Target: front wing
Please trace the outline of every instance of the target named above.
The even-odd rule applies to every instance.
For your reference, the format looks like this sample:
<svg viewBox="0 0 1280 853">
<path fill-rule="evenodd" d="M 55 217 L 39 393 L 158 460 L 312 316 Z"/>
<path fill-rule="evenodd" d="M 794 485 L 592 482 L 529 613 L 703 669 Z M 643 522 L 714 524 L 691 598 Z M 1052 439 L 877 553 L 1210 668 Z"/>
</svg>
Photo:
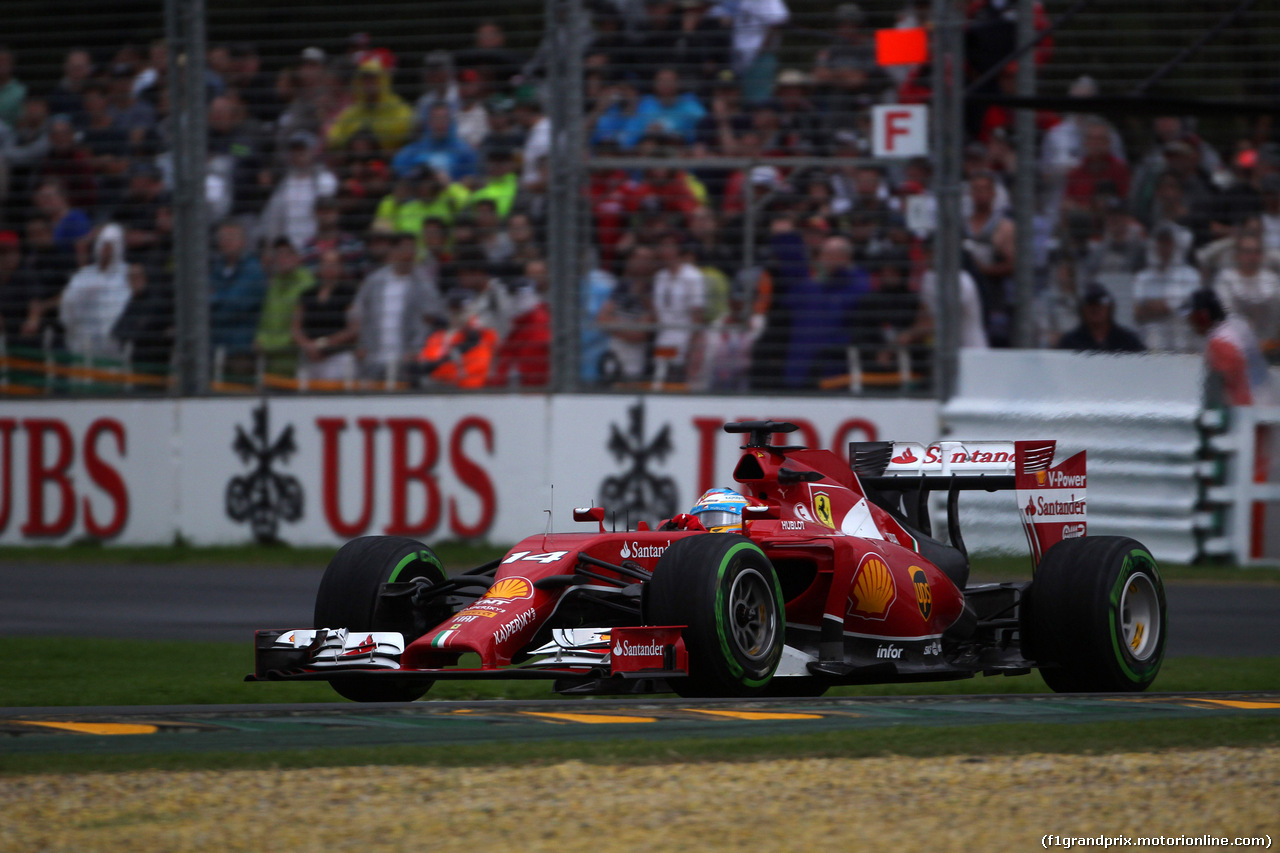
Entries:
<svg viewBox="0 0 1280 853">
<path fill-rule="evenodd" d="M 646 626 L 599 629 L 556 629 L 550 642 L 528 652 L 529 659 L 524 665 L 501 667 L 454 667 L 423 669 L 403 667 L 400 662 L 407 644 L 399 632 L 353 632 L 343 628 L 331 629 L 258 630 L 255 635 L 255 670 L 245 681 L 328 680 L 335 677 L 410 680 L 491 679 L 619 680 L 680 678 L 688 675 L 688 657 L 681 634 L 683 626 Z"/>
</svg>

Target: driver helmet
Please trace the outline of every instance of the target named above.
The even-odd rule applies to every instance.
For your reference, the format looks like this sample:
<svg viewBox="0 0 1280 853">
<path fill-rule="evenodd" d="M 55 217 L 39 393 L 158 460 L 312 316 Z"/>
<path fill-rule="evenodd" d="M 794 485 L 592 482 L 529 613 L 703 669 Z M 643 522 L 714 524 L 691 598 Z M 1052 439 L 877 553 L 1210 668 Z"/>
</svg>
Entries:
<svg viewBox="0 0 1280 853">
<path fill-rule="evenodd" d="M 730 489 L 722 488 L 713 488 L 704 493 L 689 512 L 693 515 L 711 532 L 731 532 L 741 530 L 744 507 L 748 505 L 748 499 Z"/>
</svg>

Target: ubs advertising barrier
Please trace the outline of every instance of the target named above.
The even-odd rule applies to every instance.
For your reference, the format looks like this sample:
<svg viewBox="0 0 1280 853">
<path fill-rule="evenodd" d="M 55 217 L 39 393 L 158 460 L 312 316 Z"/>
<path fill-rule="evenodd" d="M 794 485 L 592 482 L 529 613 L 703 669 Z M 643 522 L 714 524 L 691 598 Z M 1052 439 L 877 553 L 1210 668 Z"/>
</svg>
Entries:
<svg viewBox="0 0 1280 853">
<path fill-rule="evenodd" d="M 197 545 L 279 540 L 297 545 L 335 545 L 355 536 L 386 533 L 423 539 L 473 539 L 506 544 L 547 528 L 573 530 L 572 508 L 595 503 L 616 512 L 619 527 L 684 512 L 707 487 L 733 484 L 730 475 L 742 438 L 721 432 L 724 421 L 763 418 L 793 421 L 801 427 L 790 442 L 846 452 L 850 440 L 930 441 L 938 436 L 938 407 L 934 401 L 791 400 L 761 405 L 740 397 L 486 396 L 333 397 L 151 401 L 6 402 L 0 420 L 0 544 L 50 544 L 87 538 L 122 544 L 168 544 L 178 535 Z"/>
</svg>

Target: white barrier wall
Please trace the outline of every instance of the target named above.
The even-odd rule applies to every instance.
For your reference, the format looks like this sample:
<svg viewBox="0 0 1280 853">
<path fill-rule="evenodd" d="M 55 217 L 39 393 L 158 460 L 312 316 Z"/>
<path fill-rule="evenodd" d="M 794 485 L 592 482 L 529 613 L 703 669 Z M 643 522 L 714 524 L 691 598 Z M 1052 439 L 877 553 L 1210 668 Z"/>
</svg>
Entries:
<svg viewBox="0 0 1280 853">
<path fill-rule="evenodd" d="M 1196 423 L 1202 409 L 1203 358 L 1193 355 L 1089 355 L 1055 351 L 963 350 L 958 393 L 941 410 L 948 438 L 1058 439 L 1058 460 L 1082 450 L 1088 450 L 1088 527 L 1090 535 L 1128 535 L 1145 543 L 1159 559 L 1187 561 L 1196 555 L 1197 501 L 1196 456 L 1201 442 Z M 1025 536 L 1008 520 L 1011 504 L 1006 495 L 973 493 L 960 497 L 962 528 L 969 549 L 1026 552 Z"/>
<path fill-rule="evenodd" d="M 788 400 L 763 402 L 751 398 L 500 395 L 448 395 L 139 401 L 6 401 L 0 413 L 0 544 L 64 543 L 87 537 L 120 544 L 170 543 L 177 534 L 196 544 L 242 543 L 273 535 L 288 543 L 330 545 L 364 533 L 395 533 L 429 540 L 467 538 L 508 544 L 547 527 L 549 509 L 555 529 L 573 529 L 572 507 L 605 503 L 618 512 L 619 523 L 662 517 L 686 510 L 706 487 L 728 484 L 741 440 L 719 430 L 724 420 L 771 418 L 800 424 L 794 443 L 846 451 L 848 441 L 881 438 L 927 442 L 938 435 L 937 405 L 930 401 Z"/>
</svg>

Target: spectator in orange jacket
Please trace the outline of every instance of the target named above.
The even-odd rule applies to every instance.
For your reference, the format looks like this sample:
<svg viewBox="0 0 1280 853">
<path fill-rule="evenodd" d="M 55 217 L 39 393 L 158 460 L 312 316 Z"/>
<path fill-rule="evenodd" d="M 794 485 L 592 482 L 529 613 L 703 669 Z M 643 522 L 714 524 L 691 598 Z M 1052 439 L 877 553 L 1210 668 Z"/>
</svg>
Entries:
<svg viewBox="0 0 1280 853">
<path fill-rule="evenodd" d="M 449 323 L 429 335 L 418 357 L 418 365 L 422 379 L 426 384 L 449 385 L 461 388 L 479 388 L 484 386 L 492 368 L 498 343 L 498 334 L 491 328 L 487 327 L 471 309 L 469 303 L 472 296 L 466 290 L 456 289 L 447 296 L 449 307 Z"/>
</svg>

